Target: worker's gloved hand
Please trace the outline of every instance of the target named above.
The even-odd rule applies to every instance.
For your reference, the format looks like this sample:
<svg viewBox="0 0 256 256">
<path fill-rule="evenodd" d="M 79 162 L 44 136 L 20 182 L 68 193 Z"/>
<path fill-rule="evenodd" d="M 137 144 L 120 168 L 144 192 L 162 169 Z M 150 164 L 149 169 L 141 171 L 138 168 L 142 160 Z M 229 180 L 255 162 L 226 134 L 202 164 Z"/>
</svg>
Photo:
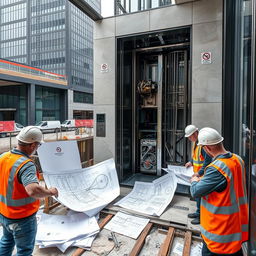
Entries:
<svg viewBox="0 0 256 256">
<path fill-rule="evenodd" d="M 187 168 L 192 166 L 192 163 L 191 162 L 187 162 L 185 165 L 186 169 Z"/>
<path fill-rule="evenodd" d="M 58 197 L 58 190 L 55 188 L 51 188 L 49 189 L 51 193 L 51 197 L 52 196 Z"/>
</svg>

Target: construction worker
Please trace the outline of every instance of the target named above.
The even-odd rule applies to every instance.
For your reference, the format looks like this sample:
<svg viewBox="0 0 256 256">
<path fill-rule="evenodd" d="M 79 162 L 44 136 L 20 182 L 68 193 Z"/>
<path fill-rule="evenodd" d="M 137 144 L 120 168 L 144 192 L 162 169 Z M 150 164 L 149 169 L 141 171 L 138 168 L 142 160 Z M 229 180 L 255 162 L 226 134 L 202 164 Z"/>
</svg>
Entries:
<svg viewBox="0 0 256 256">
<path fill-rule="evenodd" d="M 243 242 L 248 240 L 248 208 L 245 178 L 245 172 L 244 163 L 240 156 L 227 151 L 222 144 L 223 138 L 216 130 L 207 127 L 200 130 L 198 138 L 198 144 L 204 147 L 204 149 L 209 155 L 213 157 L 213 162 L 206 166 L 204 176 L 200 179 L 194 175 L 191 180 L 191 194 L 195 197 L 201 197 L 201 232 L 204 242 L 202 252 L 202 256 L 221 255 L 243 256 L 241 247 Z"/>
<path fill-rule="evenodd" d="M 198 128 L 194 125 L 188 125 L 185 129 L 185 137 L 187 137 L 193 144 L 192 155 L 192 159 L 184 165 L 187 167 L 193 166 L 194 175 L 192 176 L 196 176 L 199 177 L 203 175 L 205 167 L 209 164 L 210 164 L 212 160 L 210 156 L 204 151 L 202 147 L 197 145 L 198 135 Z M 197 209 L 195 213 L 191 213 L 187 216 L 194 219 L 190 222 L 195 225 L 200 223 L 200 206 L 201 198 L 195 198 L 195 199 L 197 203 Z"/>
<path fill-rule="evenodd" d="M 42 140 L 42 133 L 39 128 L 32 126 L 28 126 L 23 128 L 17 136 L 18 142 L 18 146 L 11 151 L 3 153 L 0 157 L 0 222 L 3 227 L 3 235 L 0 241 L 0 256 L 11 256 L 15 245 L 16 247 L 18 256 L 31 256 L 34 248 L 37 227 L 36 214 L 39 208 L 40 203 L 38 199 L 50 196 L 58 196 L 58 192 L 56 188 L 46 189 L 38 184 L 38 175 L 35 164 L 33 162 L 29 157 L 34 154 L 40 145 Z"/>
</svg>

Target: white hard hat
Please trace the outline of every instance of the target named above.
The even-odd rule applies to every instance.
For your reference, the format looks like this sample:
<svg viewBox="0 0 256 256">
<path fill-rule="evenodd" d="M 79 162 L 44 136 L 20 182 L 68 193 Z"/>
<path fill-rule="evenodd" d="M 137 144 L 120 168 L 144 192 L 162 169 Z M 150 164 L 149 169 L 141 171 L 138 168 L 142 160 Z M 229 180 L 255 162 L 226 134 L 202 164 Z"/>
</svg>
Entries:
<svg viewBox="0 0 256 256">
<path fill-rule="evenodd" d="M 22 129 L 16 137 L 18 140 L 24 143 L 30 144 L 35 142 L 39 142 L 39 144 L 42 140 L 42 134 L 41 130 L 37 127 L 33 126 L 29 126 L 22 128 Z"/>
<path fill-rule="evenodd" d="M 198 145 L 215 145 L 223 141 L 224 139 L 215 129 L 207 127 L 205 127 L 199 131 L 198 140 Z"/>
<path fill-rule="evenodd" d="M 190 137 L 194 132 L 198 131 L 198 128 L 194 125 L 188 125 L 185 129 L 185 137 Z"/>
</svg>

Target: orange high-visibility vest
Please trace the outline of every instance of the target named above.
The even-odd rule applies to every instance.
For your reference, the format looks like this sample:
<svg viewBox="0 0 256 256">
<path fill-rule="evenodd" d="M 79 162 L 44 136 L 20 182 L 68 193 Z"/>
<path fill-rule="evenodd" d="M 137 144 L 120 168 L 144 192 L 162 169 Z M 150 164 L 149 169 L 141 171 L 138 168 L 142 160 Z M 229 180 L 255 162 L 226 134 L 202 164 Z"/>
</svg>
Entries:
<svg viewBox="0 0 256 256">
<path fill-rule="evenodd" d="M 7 218 L 16 219 L 24 218 L 30 216 L 36 212 L 37 212 L 40 204 L 39 200 L 29 197 L 24 187 L 18 180 L 18 172 L 24 164 L 32 160 L 28 158 L 19 154 L 14 154 L 10 152 L 7 152 L 0 157 L 0 209 L 0 213 Z"/>
<path fill-rule="evenodd" d="M 248 240 L 248 206 L 245 179 L 245 174 L 244 161 L 238 156 L 233 153 L 231 158 L 223 159 L 217 159 L 206 167 L 215 167 L 222 175 L 224 175 L 227 181 L 227 186 L 225 190 L 221 192 L 213 192 L 201 198 L 200 218 L 201 226 L 201 234 L 210 251 L 217 254 L 233 254 L 240 250 L 243 242 Z"/>
<path fill-rule="evenodd" d="M 193 169 L 194 173 L 200 172 L 199 171 L 202 167 L 205 159 L 203 155 L 202 154 L 202 146 L 199 146 L 195 144 L 193 150 L 192 161 L 193 159 Z"/>
</svg>

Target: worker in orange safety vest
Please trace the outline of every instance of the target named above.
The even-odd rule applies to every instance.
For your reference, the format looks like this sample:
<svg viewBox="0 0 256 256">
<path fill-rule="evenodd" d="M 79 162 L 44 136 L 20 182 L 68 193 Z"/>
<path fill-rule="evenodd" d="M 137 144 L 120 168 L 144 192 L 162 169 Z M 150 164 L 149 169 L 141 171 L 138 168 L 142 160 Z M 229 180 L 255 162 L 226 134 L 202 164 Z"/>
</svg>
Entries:
<svg viewBox="0 0 256 256">
<path fill-rule="evenodd" d="M 186 137 L 193 143 L 192 150 L 192 159 L 185 164 L 186 169 L 187 168 L 191 166 L 193 166 L 194 175 L 191 177 L 195 176 L 200 177 L 204 174 L 204 170 L 207 165 L 211 163 L 212 160 L 210 156 L 203 150 L 202 146 L 198 146 L 197 144 L 198 138 L 198 128 L 194 125 L 190 125 L 186 126 L 185 131 L 185 137 Z M 200 206 L 201 198 L 199 197 L 200 198 L 195 198 L 197 204 L 197 208 L 196 212 L 188 214 L 188 217 L 194 219 L 190 222 L 195 225 L 200 224 Z"/>
<path fill-rule="evenodd" d="M 208 165 L 205 169 L 204 177 L 200 179 L 196 176 L 191 179 L 191 194 L 196 197 L 201 196 L 201 232 L 204 242 L 202 252 L 203 256 L 223 255 L 242 256 L 242 243 L 248 240 L 248 205 L 245 178 L 245 172 L 244 163 L 240 156 L 227 151 L 223 145 L 223 137 L 214 129 L 206 127 L 199 131 L 198 140 L 198 145 L 201 145 L 208 154 L 213 157 L 213 162 Z"/>
<path fill-rule="evenodd" d="M 3 153 L 0 157 L 0 222 L 3 228 L 3 234 L 0 243 L 0 256 L 11 256 L 15 245 L 17 250 L 17 255 L 22 256 L 28 256 L 32 255 L 34 247 L 37 228 L 36 214 L 39 208 L 39 199 L 50 196 L 58 196 L 58 192 L 56 188 L 45 189 L 45 188 L 39 185 L 38 179 L 39 175 L 33 162 L 29 157 L 34 154 L 40 145 L 42 140 L 42 133 L 39 128 L 32 126 L 28 126 L 23 128 L 17 136 L 18 146 L 11 151 Z"/>
</svg>

